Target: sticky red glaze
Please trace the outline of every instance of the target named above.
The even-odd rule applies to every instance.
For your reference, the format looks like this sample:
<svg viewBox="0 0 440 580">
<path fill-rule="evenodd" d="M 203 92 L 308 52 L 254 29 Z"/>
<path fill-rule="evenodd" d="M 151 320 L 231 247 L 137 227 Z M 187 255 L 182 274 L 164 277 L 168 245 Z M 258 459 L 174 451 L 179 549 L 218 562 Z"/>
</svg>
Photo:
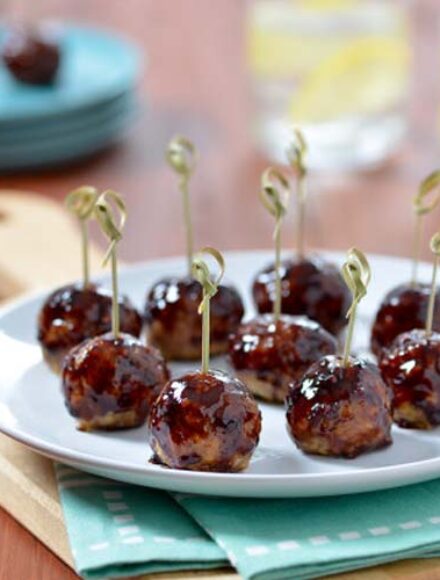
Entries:
<svg viewBox="0 0 440 580">
<path fill-rule="evenodd" d="M 428 337 L 424 330 L 418 329 L 400 335 L 395 339 L 390 348 L 383 356 L 380 361 L 380 366 L 383 378 L 393 390 L 393 418 L 401 427 L 427 429 L 440 424 L 440 333 L 433 333 Z"/>
<path fill-rule="evenodd" d="M 38 339 L 44 348 L 53 354 L 63 353 L 86 339 L 106 333 L 111 329 L 111 321 L 112 299 L 111 295 L 107 290 L 92 284 L 85 288 L 79 284 L 75 284 L 62 287 L 51 294 L 45 302 L 39 314 L 38 325 Z M 119 297 L 121 332 L 139 337 L 142 329 L 142 318 L 127 297 Z"/>
<path fill-rule="evenodd" d="M 190 277 L 180 278 L 173 277 L 161 280 L 155 284 L 148 294 L 145 311 L 145 317 L 149 327 L 149 342 L 157 346 L 167 358 L 175 359 L 199 358 L 201 351 L 202 320 L 198 308 L 202 298 L 202 289 L 200 283 Z M 223 354 L 227 349 L 227 341 L 229 334 L 237 328 L 244 314 L 244 308 L 240 296 L 235 288 L 228 286 L 220 285 L 217 294 L 211 299 L 211 354 Z"/>
<path fill-rule="evenodd" d="M 360 359 L 350 358 L 348 367 L 344 367 L 342 356 L 327 356 L 310 367 L 301 380 L 292 384 L 287 401 L 287 419 L 289 432 L 297 446 L 306 452 L 330 456 L 352 458 L 362 453 L 386 446 L 391 443 L 391 392 L 382 379 L 376 365 Z"/>
<path fill-rule="evenodd" d="M 111 333 L 87 340 L 70 351 L 65 360 L 62 379 L 66 405 L 70 413 L 82 421 L 88 423 L 101 419 L 109 414 L 119 414 L 131 411 L 135 414 L 133 424 L 125 426 L 135 427 L 144 423 L 154 401 L 169 378 L 169 372 L 162 357 L 157 349 L 146 346 L 138 339 L 126 334 L 121 334 L 116 340 Z"/>
<path fill-rule="evenodd" d="M 27 84 L 42 85 L 52 84 L 55 79 L 59 66 L 61 58 L 61 52 L 56 37 L 43 27 L 29 29 L 17 28 L 12 29 L 7 36 L 2 51 L 3 60 L 12 75 L 18 80 Z"/>
<path fill-rule="evenodd" d="M 311 256 L 305 259 L 284 260 L 281 267 L 282 291 L 282 313 L 296 315 L 304 315 L 318 322 L 328 331 L 336 336 L 346 325 L 346 313 L 350 305 L 351 297 L 341 275 L 336 267 L 317 256 Z M 263 270 L 256 276 L 252 289 L 254 301 L 260 314 L 272 312 L 275 293 L 275 272 L 272 264 Z"/>
<path fill-rule="evenodd" d="M 154 461 L 176 469 L 225 472 L 238 471 L 246 467 L 250 457 L 258 443 L 261 429 L 261 416 L 254 398 L 242 382 L 219 371 L 211 371 L 206 374 L 195 372 L 170 381 L 162 391 L 152 408 L 149 420 L 150 444 L 155 454 Z"/>
<path fill-rule="evenodd" d="M 254 371 L 257 379 L 268 382 L 276 388 L 283 390 L 282 400 L 287 392 L 287 385 L 291 380 L 299 379 L 311 364 L 326 355 L 336 353 L 337 347 L 336 339 L 317 323 L 306 318 L 283 315 L 278 322 L 274 324 L 273 315 L 262 315 L 240 326 L 236 333 L 231 335 L 229 353 L 232 365 L 238 371 L 243 370 Z"/>
<path fill-rule="evenodd" d="M 389 292 L 385 297 L 378 311 L 372 328 L 371 345 L 372 350 L 379 358 L 382 350 L 388 348 L 398 335 L 413 329 L 424 328 L 426 321 L 426 317 L 431 287 L 425 284 L 418 284 L 414 286 L 407 284 L 402 284 Z M 437 290 L 433 329 L 440 332 L 440 294 Z"/>
</svg>

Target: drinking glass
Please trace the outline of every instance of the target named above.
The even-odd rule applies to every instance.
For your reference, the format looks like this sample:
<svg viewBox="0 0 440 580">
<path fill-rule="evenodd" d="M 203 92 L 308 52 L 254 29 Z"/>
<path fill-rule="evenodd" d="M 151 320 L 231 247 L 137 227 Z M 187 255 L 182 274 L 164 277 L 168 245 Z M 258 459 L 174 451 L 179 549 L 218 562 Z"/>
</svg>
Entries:
<svg viewBox="0 0 440 580">
<path fill-rule="evenodd" d="M 316 168 L 333 169 L 358 169 L 377 165 L 394 152 L 400 143 L 406 131 L 405 111 L 409 85 L 410 49 L 407 16 L 404 4 L 393 0 L 253 0 L 248 3 L 247 24 L 247 53 L 254 112 L 254 127 L 255 137 L 261 149 L 273 160 L 285 162 L 285 151 L 292 134 L 292 126 L 298 126 L 303 130 L 309 144 L 309 165 Z"/>
</svg>

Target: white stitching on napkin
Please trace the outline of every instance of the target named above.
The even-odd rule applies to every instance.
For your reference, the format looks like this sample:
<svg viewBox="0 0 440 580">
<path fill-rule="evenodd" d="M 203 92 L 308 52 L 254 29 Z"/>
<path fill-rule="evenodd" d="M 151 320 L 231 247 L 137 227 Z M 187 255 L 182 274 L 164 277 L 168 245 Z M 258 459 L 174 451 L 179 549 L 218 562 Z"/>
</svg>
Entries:
<svg viewBox="0 0 440 580">
<path fill-rule="evenodd" d="M 130 522 L 134 520 L 134 516 L 130 514 L 122 514 L 124 515 L 119 515 L 113 516 L 113 522 L 117 524 L 122 524 Z"/>
<path fill-rule="evenodd" d="M 108 502 L 107 505 L 108 510 L 112 512 L 127 510 L 128 508 L 127 504 L 123 502 Z"/>
<path fill-rule="evenodd" d="M 135 533 L 139 533 L 140 530 L 138 526 L 134 525 L 132 526 L 127 526 L 119 528 L 118 529 L 118 533 L 122 536 L 123 536 Z"/>
<path fill-rule="evenodd" d="M 119 491 L 104 491 L 103 494 L 104 499 L 110 500 L 113 499 L 122 499 L 122 493 Z"/>
<path fill-rule="evenodd" d="M 359 532 L 355 531 L 350 531 L 348 532 L 343 532 L 339 534 L 339 538 L 344 541 L 348 541 L 360 539 L 361 538 L 361 534 Z"/>
<path fill-rule="evenodd" d="M 247 548 L 246 549 L 246 553 L 250 556 L 260 556 L 265 555 L 269 553 L 269 549 L 265 546 L 252 546 Z"/>
<path fill-rule="evenodd" d="M 374 536 L 386 535 L 390 533 L 390 529 L 391 528 L 383 526 L 385 527 L 377 527 L 369 529 L 370 534 L 371 534 Z"/>
<path fill-rule="evenodd" d="M 89 546 L 90 550 L 96 551 L 105 549 L 109 547 L 109 543 L 107 542 L 101 542 L 103 543 L 99 543 L 93 544 Z"/>
<path fill-rule="evenodd" d="M 422 526 L 421 522 L 417 521 L 410 521 L 406 522 L 399 524 L 399 527 L 404 530 L 409 530 L 419 528 Z"/>
<path fill-rule="evenodd" d="M 287 551 L 297 549 L 300 547 L 299 543 L 293 540 L 288 540 L 290 541 L 284 541 L 277 544 L 278 549 L 282 551 Z"/>
<path fill-rule="evenodd" d="M 330 542 L 330 539 L 326 536 L 317 536 L 309 538 L 309 542 L 314 545 L 320 545 L 325 544 Z"/>
</svg>

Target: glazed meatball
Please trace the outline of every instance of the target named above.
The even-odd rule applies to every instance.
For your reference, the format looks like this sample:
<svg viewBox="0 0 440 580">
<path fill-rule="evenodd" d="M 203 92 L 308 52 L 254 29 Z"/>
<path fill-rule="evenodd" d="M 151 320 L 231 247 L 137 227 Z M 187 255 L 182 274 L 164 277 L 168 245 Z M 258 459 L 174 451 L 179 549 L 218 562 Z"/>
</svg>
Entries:
<svg viewBox="0 0 440 580">
<path fill-rule="evenodd" d="M 63 389 L 66 405 L 71 415 L 78 419 L 78 429 L 87 431 L 98 429 L 110 430 L 137 427 L 145 422 L 154 401 L 169 378 L 169 373 L 162 357 L 156 349 L 145 345 L 138 339 L 130 335 L 122 334 L 115 338 L 111 332 L 107 334 L 87 340 L 70 351 L 65 360 L 62 376 Z"/>
<path fill-rule="evenodd" d="M 77 345 L 86 339 L 106 333 L 111 329 L 112 298 L 110 293 L 102 288 L 91 284 L 84 288 L 80 283 L 63 287 L 55 291 L 47 298 L 40 311 L 38 321 L 38 340 L 40 341 L 45 359 L 54 372 L 60 374 L 64 358 L 71 348 Z M 126 296 L 119 299 L 121 331 L 138 337 L 142 329 L 142 318 Z"/>
<path fill-rule="evenodd" d="M 328 355 L 310 367 L 301 380 L 291 383 L 287 404 L 287 418 L 288 430 L 296 445 L 306 453 L 337 457 L 353 458 L 362 453 L 384 447 L 391 443 L 391 392 L 380 376 L 378 368 L 373 364 L 360 359 L 350 358 L 348 366 L 344 366 L 342 357 Z"/>
<path fill-rule="evenodd" d="M 398 335 L 413 329 L 424 328 L 431 289 L 430 285 L 420 284 L 413 285 L 403 284 L 393 289 L 387 294 L 378 311 L 372 329 L 371 348 L 376 356 L 380 357 L 383 349 L 387 349 Z M 435 312 L 433 324 L 433 329 L 440 332 L 440 293 L 438 290 L 436 294 Z"/>
<path fill-rule="evenodd" d="M 158 347 L 166 358 L 170 360 L 195 360 L 201 356 L 202 323 L 198 308 L 202 300 L 202 288 L 198 281 L 189 277 L 184 278 L 170 278 L 162 280 L 155 284 L 149 293 L 146 303 L 145 316 L 148 326 L 149 342 Z M 244 314 L 244 307 L 239 294 L 233 287 L 220 285 L 217 292 L 211 301 L 210 331 L 211 335 L 210 348 L 211 355 L 218 355 L 227 352 L 228 338 L 229 334 L 236 330 Z"/>
<path fill-rule="evenodd" d="M 2 53 L 3 60 L 10 73 L 18 80 L 24 83 L 35 85 L 47 85 L 53 83 L 58 71 L 61 58 L 61 51 L 56 36 L 46 27 L 40 27 L 31 29 L 15 28 L 8 33 L 3 46 Z"/>
<path fill-rule="evenodd" d="M 350 294 L 336 266 L 316 256 L 304 259 L 288 260 L 283 262 L 280 270 L 282 299 L 281 309 L 284 314 L 303 315 L 320 323 L 326 330 L 335 335 L 339 334 L 346 324 L 346 313 L 350 305 Z M 254 301 L 259 312 L 264 313 L 272 312 L 275 293 L 275 272 L 274 265 L 269 265 L 256 276 L 252 289 Z"/>
<path fill-rule="evenodd" d="M 387 353 L 381 358 L 380 365 L 383 378 L 391 388 L 393 392 L 393 419 L 400 426 L 406 428 L 429 429 L 440 424 L 440 333 L 433 333 L 428 336 L 425 330 L 417 329 L 400 335 L 395 339 Z"/>
<path fill-rule="evenodd" d="M 176 469 L 200 471 L 237 472 L 247 468 L 252 454 L 258 444 L 261 427 L 261 415 L 253 396 L 242 382 L 219 371 L 211 371 L 207 373 L 194 372 L 170 381 L 165 387 L 153 405 L 149 419 L 150 443 L 154 454 L 153 461 L 160 464 Z"/>
<path fill-rule="evenodd" d="M 334 354 L 337 349 L 337 343 L 335 338 L 317 323 L 304 317 L 282 316 L 276 324 L 272 315 L 263 315 L 240 326 L 236 333 L 231 336 L 230 341 L 229 352 L 231 363 L 238 377 L 245 382 L 252 392 L 257 396 L 268 401 L 283 403 L 287 394 L 289 384 L 294 380 L 299 380 L 311 364 L 327 354 Z"/>
</svg>

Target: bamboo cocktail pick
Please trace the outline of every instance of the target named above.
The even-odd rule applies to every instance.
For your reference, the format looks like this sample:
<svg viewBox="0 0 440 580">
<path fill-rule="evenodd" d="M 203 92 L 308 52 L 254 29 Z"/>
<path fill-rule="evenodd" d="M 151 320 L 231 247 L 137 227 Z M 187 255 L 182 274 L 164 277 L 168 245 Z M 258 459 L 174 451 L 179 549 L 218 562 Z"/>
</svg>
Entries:
<svg viewBox="0 0 440 580">
<path fill-rule="evenodd" d="M 287 212 L 288 203 L 290 194 L 289 183 L 286 177 L 279 171 L 273 168 L 269 168 L 262 174 L 261 183 L 260 197 L 264 206 L 275 218 L 276 222 L 273 236 L 275 248 L 275 297 L 273 311 L 275 322 L 279 320 L 281 313 L 281 276 L 280 272 L 281 260 L 281 230 L 282 220 Z"/>
<path fill-rule="evenodd" d="M 221 253 L 216 249 L 209 247 L 205 247 L 200 251 L 199 255 L 194 258 L 192 265 L 192 274 L 202 287 L 203 297 L 198 309 L 199 312 L 202 316 L 202 356 L 201 373 L 208 373 L 209 369 L 210 351 L 210 299 L 217 293 L 219 285 L 223 277 L 225 266 L 224 259 Z M 213 257 L 217 263 L 219 268 L 219 273 L 215 279 L 212 278 L 209 267 L 201 254 L 207 254 Z"/>
<path fill-rule="evenodd" d="M 352 344 L 354 327 L 357 311 L 357 307 L 359 303 L 365 296 L 367 292 L 367 288 L 371 278 L 371 273 L 370 266 L 366 257 L 360 250 L 353 248 L 348 252 L 346 261 L 342 268 L 342 274 L 345 282 L 353 295 L 352 303 L 350 308 L 347 313 L 347 317 L 349 321 L 345 345 L 343 362 L 345 367 L 348 365 Z"/>
<path fill-rule="evenodd" d="M 297 189 L 296 193 L 297 205 L 296 229 L 297 251 L 299 257 L 303 258 L 305 254 L 305 212 L 306 196 L 307 192 L 306 183 L 307 170 L 305 160 L 307 153 L 307 145 L 304 137 L 300 129 L 294 128 L 294 138 L 287 150 L 287 158 L 290 165 L 294 171 L 297 178 Z"/>
<path fill-rule="evenodd" d="M 95 210 L 96 218 L 105 236 L 110 240 L 110 244 L 105 255 L 103 262 L 104 267 L 111 260 L 112 286 L 112 332 L 115 338 L 118 338 L 120 331 L 120 318 L 119 313 L 118 290 L 117 257 L 117 244 L 122 238 L 122 233 L 127 217 L 125 204 L 119 193 L 111 190 L 107 190 L 101 194 L 96 203 Z"/>
<path fill-rule="evenodd" d="M 413 265 L 411 284 L 413 286 L 417 283 L 418 267 L 420 259 L 420 251 L 422 239 L 423 227 L 423 217 L 432 211 L 440 203 L 440 194 L 437 190 L 437 195 L 433 198 L 431 202 L 425 204 L 425 198 L 439 187 L 440 183 L 440 169 L 430 174 L 422 181 L 417 194 L 413 200 L 413 205 L 416 217 L 414 230 Z"/>
<path fill-rule="evenodd" d="M 89 284 L 90 278 L 89 255 L 89 249 L 88 220 L 94 217 L 94 210 L 99 194 L 98 190 L 91 186 L 81 186 L 68 194 L 65 200 L 66 207 L 79 219 L 81 231 L 82 243 L 82 258 L 83 284 L 85 289 Z"/>
<path fill-rule="evenodd" d="M 431 250 L 434 254 L 434 259 L 432 275 L 431 292 L 427 311 L 426 332 L 429 337 L 432 333 L 433 321 L 435 304 L 436 292 L 436 282 L 439 262 L 440 256 L 440 233 L 436 233 L 431 239 L 430 246 Z"/>
<path fill-rule="evenodd" d="M 192 271 L 193 251 L 193 233 L 191 213 L 189 197 L 189 182 L 196 165 L 198 154 L 194 144 L 186 138 L 181 136 L 175 136 L 169 143 L 166 153 L 166 158 L 169 164 L 179 177 L 179 187 L 181 191 L 183 199 L 183 209 L 186 234 L 186 249 L 189 276 Z"/>
</svg>

